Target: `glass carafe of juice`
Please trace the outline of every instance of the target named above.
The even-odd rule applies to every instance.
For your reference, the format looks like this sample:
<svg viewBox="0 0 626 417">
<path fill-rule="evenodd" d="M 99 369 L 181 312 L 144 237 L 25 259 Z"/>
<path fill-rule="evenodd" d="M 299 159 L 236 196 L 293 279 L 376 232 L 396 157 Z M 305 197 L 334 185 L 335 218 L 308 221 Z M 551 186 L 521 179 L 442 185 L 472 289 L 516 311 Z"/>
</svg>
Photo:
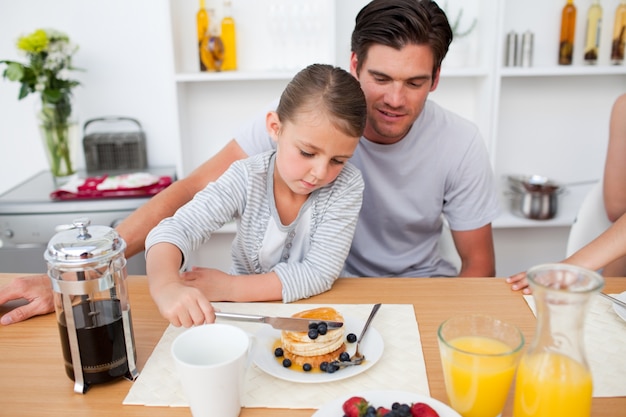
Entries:
<svg viewBox="0 0 626 417">
<path fill-rule="evenodd" d="M 557 416 L 580 417 L 589 417 L 591 413 L 592 389 L 592 378 L 584 350 L 583 337 L 584 323 L 588 305 L 593 296 L 604 286 L 604 280 L 598 273 L 568 264 L 546 264 L 531 268 L 527 273 L 536 306 L 537 324 L 534 340 L 522 358 L 517 370 L 513 417 L 550 417 Z"/>
</svg>

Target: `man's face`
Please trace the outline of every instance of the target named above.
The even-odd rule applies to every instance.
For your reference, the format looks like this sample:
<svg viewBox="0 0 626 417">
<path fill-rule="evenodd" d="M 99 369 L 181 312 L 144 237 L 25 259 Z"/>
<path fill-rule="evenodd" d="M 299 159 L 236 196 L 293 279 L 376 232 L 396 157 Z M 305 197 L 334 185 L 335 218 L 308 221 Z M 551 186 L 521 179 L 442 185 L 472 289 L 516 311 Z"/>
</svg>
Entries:
<svg viewBox="0 0 626 417">
<path fill-rule="evenodd" d="M 426 45 L 407 45 L 400 50 L 377 44 L 370 47 L 366 59 L 362 64 L 358 76 L 356 72 L 357 62 L 356 55 L 352 53 L 350 66 L 351 72 L 359 81 L 367 102 L 367 122 L 364 135 L 367 139 L 375 143 L 388 144 L 396 143 L 403 138 L 422 111 L 429 93 L 435 90 L 439 77 L 439 71 L 434 81 L 432 75 L 434 59 L 430 48 Z"/>
</svg>

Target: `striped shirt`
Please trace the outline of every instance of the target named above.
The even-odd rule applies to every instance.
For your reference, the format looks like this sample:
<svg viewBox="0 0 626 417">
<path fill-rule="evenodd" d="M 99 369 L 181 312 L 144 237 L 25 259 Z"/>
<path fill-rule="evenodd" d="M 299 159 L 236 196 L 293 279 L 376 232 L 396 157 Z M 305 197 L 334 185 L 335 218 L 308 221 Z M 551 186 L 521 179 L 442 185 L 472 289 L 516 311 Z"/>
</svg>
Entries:
<svg viewBox="0 0 626 417">
<path fill-rule="evenodd" d="M 183 255 L 183 270 L 191 252 L 210 239 L 212 233 L 228 222 L 235 220 L 237 224 L 237 231 L 231 250 L 233 264 L 230 275 L 259 274 L 274 271 L 282 283 L 282 302 L 290 302 L 309 297 L 329 290 L 341 271 L 350 248 L 362 202 L 364 184 L 359 170 L 347 162 L 334 182 L 313 192 L 301 209 L 296 219 L 289 225 L 281 225 L 275 205 L 273 191 L 273 178 L 275 151 L 269 151 L 234 163 L 218 180 L 209 184 L 171 217 L 164 219 L 149 234 L 146 240 L 146 251 L 156 243 L 167 242 L 177 246 Z M 272 243 L 272 252 L 280 251 L 277 264 L 269 265 L 262 260 L 268 258 L 266 249 L 263 245 L 268 242 Z M 277 245 L 276 239 L 284 240 Z"/>
</svg>

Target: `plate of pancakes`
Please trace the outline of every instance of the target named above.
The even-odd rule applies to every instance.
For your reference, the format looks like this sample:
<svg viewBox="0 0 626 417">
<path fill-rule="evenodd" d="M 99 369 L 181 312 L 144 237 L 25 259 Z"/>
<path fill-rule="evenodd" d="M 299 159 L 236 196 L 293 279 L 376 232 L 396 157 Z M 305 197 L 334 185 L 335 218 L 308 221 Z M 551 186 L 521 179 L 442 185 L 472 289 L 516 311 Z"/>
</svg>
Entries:
<svg viewBox="0 0 626 417">
<path fill-rule="evenodd" d="M 277 378 L 293 382 L 310 383 L 320 383 L 346 379 L 364 372 L 376 364 L 381 357 L 384 349 L 384 342 L 379 332 L 371 325 L 361 343 L 360 350 L 366 358 L 362 365 L 345 367 L 331 373 L 320 370 L 320 365 L 324 362 L 331 362 L 339 359 L 339 355 L 344 351 L 352 355 L 356 349 L 356 342 L 348 342 L 347 337 L 350 333 L 359 336 L 366 321 L 348 316 L 344 317 L 331 307 L 322 307 L 297 313 L 292 317 L 309 318 L 332 321 L 344 321 L 343 328 L 330 330 L 312 340 L 306 332 L 279 331 L 266 325 L 257 332 L 253 352 L 253 361 L 261 370 Z M 286 367 L 282 364 L 284 359 L 291 360 L 291 366 Z M 308 372 L 303 369 L 303 364 L 310 364 L 312 369 Z M 283 351 L 283 355 L 277 357 L 275 352 L 278 347 Z"/>
</svg>

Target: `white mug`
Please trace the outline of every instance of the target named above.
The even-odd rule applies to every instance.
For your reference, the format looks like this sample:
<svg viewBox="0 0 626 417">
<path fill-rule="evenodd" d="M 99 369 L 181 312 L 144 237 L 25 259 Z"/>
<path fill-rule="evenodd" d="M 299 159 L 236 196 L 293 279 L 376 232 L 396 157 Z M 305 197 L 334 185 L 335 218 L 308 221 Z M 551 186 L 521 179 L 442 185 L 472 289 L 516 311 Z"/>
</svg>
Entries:
<svg viewBox="0 0 626 417">
<path fill-rule="evenodd" d="M 229 417 L 237 417 L 241 409 L 241 395 L 250 343 L 249 335 L 239 328 L 231 325 L 223 324 L 206 324 L 188 329 L 178 336 L 172 344 L 171 350 L 184 393 L 189 403 L 192 415 L 196 417 L 216 416 Z"/>
</svg>

